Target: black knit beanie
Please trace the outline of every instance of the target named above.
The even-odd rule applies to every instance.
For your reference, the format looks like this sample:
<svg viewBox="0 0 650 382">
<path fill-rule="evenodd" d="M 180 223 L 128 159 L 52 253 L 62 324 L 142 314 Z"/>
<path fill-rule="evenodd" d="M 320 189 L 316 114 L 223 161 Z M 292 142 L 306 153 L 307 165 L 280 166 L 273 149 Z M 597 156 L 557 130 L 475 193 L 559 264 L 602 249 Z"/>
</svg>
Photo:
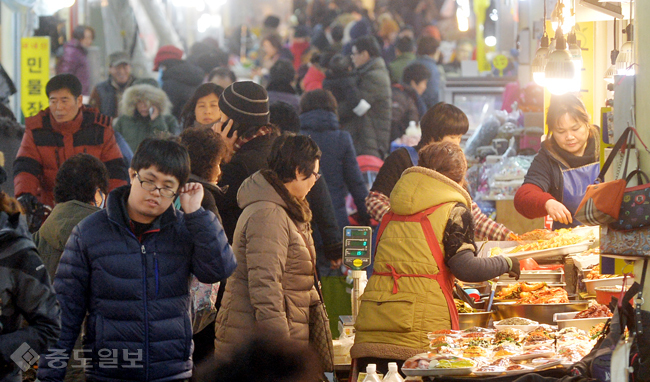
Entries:
<svg viewBox="0 0 650 382">
<path fill-rule="evenodd" d="M 241 81 L 233 83 L 224 90 L 219 100 L 219 107 L 224 114 L 238 124 L 242 130 L 252 127 L 261 126 L 269 124 L 269 110 L 268 95 L 265 89 L 261 86 L 251 81 Z"/>
</svg>

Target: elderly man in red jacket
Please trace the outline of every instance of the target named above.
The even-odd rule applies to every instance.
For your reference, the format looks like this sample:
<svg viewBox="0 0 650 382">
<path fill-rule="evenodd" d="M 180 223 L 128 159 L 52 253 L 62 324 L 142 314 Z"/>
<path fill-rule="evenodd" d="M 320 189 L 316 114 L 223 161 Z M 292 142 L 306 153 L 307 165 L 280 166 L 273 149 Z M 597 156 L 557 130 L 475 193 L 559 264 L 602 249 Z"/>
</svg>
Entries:
<svg viewBox="0 0 650 382">
<path fill-rule="evenodd" d="M 111 117 L 100 114 L 97 109 L 85 107 L 82 103 L 81 83 L 73 74 L 62 74 L 51 78 L 45 88 L 49 101 L 49 107 L 33 116 L 26 119 L 26 130 L 14 164 L 14 184 L 16 197 L 20 197 L 21 203 L 33 205 L 37 201 L 45 205 L 54 206 L 53 191 L 55 176 L 61 164 L 67 159 L 78 153 L 85 153 L 95 156 L 105 164 L 109 172 L 109 191 L 117 187 L 128 183 L 127 167 L 117 143 L 111 123 Z"/>
</svg>

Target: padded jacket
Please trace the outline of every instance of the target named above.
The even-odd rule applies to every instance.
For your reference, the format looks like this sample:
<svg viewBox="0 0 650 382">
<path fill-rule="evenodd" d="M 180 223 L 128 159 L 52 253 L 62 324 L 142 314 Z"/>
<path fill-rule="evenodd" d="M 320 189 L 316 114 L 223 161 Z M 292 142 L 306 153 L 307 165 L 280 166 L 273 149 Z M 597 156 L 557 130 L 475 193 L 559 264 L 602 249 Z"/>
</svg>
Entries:
<svg viewBox="0 0 650 382">
<path fill-rule="evenodd" d="M 192 214 L 185 214 L 171 207 L 155 220 L 147 232 L 137 238 L 131 230 L 126 205 L 130 188 L 126 186 L 109 193 L 107 208 L 88 217 L 75 227 L 67 243 L 54 280 L 57 297 L 62 307 L 62 321 L 64 325 L 55 349 L 63 349 L 69 354 L 79 333 L 82 322 L 87 315 L 83 345 L 91 368 L 85 372 L 89 378 L 100 381 L 165 381 L 190 378 L 192 371 L 192 327 L 189 311 L 190 306 L 189 289 L 190 274 L 194 274 L 202 283 L 213 283 L 230 276 L 237 263 L 216 215 L 201 208 Z M 61 381 L 65 370 L 49 367 L 46 356 L 40 360 L 38 378 L 42 381 Z M 117 350 L 117 368 L 100 367 L 100 349 Z M 125 351 L 130 359 L 137 359 L 131 369 Z"/>
<path fill-rule="evenodd" d="M 128 183 L 128 176 L 127 167 L 116 140 L 110 117 L 100 114 L 97 109 L 82 106 L 78 114 L 72 121 L 61 123 L 56 123 L 51 115 L 49 107 L 34 116 L 26 119 L 26 129 L 14 165 L 14 183 L 16 196 L 26 193 L 30 193 L 38 198 L 39 202 L 50 206 L 54 205 L 53 189 L 57 172 L 63 162 L 78 153 L 86 153 L 94 156 L 105 164 L 109 173 L 109 191 Z"/>
<path fill-rule="evenodd" d="M 0 382 L 22 382 L 20 370 L 12 359 L 12 355 L 26 343 L 32 353 L 40 354 L 45 352 L 57 339 L 61 330 L 60 309 L 48 275 L 31 239 L 24 217 L 19 215 L 10 216 L 5 212 L 0 212 L 0 378 Z"/>
<path fill-rule="evenodd" d="M 277 189 L 284 186 L 275 174 L 276 188 L 269 182 L 263 173 L 273 173 L 269 170 L 262 170 L 247 178 L 238 192 L 238 201 L 243 210 L 237 225 L 233 245 L 238 264 L 234 274 L 228 280 L 221 307 L 217 315 L 215 348 L 218 355 L 227 357 L 255 333 L 262 333 L 296 341 L 296 346 L 308 347 L 309 338 L 309 305 L 319 299 L 314 285 L 313 242 L 310 233 L 310 213 L 306 203 L 300 205 L 295 198 L 280 196 Z"/>
</svg>

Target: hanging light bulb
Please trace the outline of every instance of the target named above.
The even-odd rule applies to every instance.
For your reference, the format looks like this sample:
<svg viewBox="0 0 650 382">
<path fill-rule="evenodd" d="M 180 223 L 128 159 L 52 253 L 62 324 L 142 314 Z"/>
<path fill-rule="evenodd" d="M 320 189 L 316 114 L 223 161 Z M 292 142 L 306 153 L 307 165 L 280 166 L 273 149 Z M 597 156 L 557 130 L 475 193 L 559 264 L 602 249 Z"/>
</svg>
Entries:
<svg viewBox="0 0 650 382">
<path fill-rule="evenodd" d="M 633 66 L 634 62 L 633 53 L 633 46 L 632 42 L 633 38 L 633 27 L 631 23 L 625 28 L 625 32 L 627 37 L 627 41 L 621 46 L 620 51 L 616 59 L 616 67 L 618 75 L 635 75 L 635 70 Z"/>
<path fill-rule="evenodd" d="M 559 27 L 556 32 L 556 50 L 550 54 L 545 69 L 545 86 L 552 94 L 559 95 L 571 92 L 576 92 L 580 90 L 580 82 L 576 81 L 575 70 L 575 65 L 569 52 L 566 48 L 566 41 Z"/>
<path fill-rule="evenodd" d="M 581 83 L 582 69 L 583 65 L 582 52 L 579 46 L 577 41 L 577 37 L 575 31 L 574 27 L 567 37 L 567 41 L 569 48 L 569 52 L 571 55 L 575 68 L 575 80 L 577 83 Z"/>
<path fill-rule="evenodd" d="M 552 12 L 551 17 L 551 21 L 553 30 L 557 30 L 560 25 L 562 28 L 562 33 L 565 34 L 569 33 L 575 25 L 575 17 L 573 13 L 573 9 L 565 5 L 562 0 L 557 0 L 556 6 Z"/>
<path fill-rule="evenodd" d="M 544 86 L 545 74 L 545 68 L 548 60 L 549 50 L 549 37 L 545 31 L 541 40 L 541 46 L 537 51 L 531 65 L 532 67 L 533 78 L 534 82 L 541 86 Z"/>
</svg>

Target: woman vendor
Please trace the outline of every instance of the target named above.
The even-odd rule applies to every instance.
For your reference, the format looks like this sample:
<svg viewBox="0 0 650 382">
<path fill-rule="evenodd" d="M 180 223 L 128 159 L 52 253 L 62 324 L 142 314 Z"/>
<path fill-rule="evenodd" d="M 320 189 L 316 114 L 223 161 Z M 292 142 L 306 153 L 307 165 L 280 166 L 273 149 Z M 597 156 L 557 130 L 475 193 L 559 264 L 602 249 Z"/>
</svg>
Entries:
<svg viewBox="0 0 650 382">
<path fill-rule="evenodd" d="M 517 192 L 514 199 L 514 205 L 518 212 L 529 219 L 541 217 L 548 215 L 554 220 L 553 229 L 579 226 L 580 222 L 574 219 L 574 215 L 585 193 L 587 186 L 594 182 L 600 172 L 599 155 L 599 133 L 596 127 L 590 124 L 590 119 L 581 100 L 570 94 L 558 96 L 552 96 L 547 113 L 548 134 L 538 154 L 533 161 L 522 186 Z"/>
<path fill-rule="evenodd" d="M 390 194 L 391 209 L 383 218 L 379 231 L 374 270 L 363 293 L 355 326 L 356 334 L 351 356 L 356 359 L 360 371 L 369 363 L 376 363 L 378 371 L 387 372 L 387 362 L 405 360 L 429 348 L 428 332 L 445 329 L 459 329 L 458 315 L 452 295 L 454 278 L 469 282 L 482 282 L 508 272 L 518 279 L 520 266 L 517 259 L 498 256 L 486 258 L 477 258 L 471 209 L 472 201 L 464 187 L 467 164 L 462 150 L 455 142 L 433 142 L 419 151 L 419 165 L 406 169 Z"/>
</svg>

